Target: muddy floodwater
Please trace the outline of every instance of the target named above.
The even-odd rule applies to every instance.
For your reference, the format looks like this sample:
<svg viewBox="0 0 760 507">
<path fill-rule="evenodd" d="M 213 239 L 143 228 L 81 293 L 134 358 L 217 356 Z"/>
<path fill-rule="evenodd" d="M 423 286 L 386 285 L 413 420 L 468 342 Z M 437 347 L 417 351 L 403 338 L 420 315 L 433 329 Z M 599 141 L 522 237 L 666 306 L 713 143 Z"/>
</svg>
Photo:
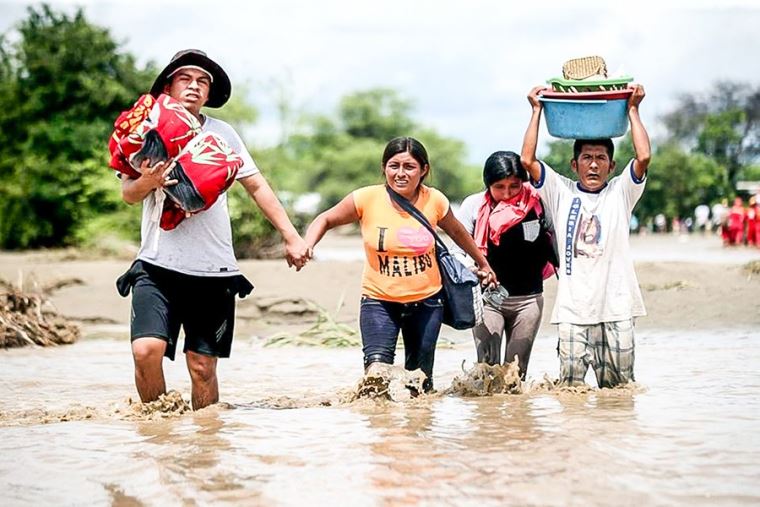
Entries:
<svg viewBox="0 0 760 507">
<path fill-rule="evenodd" d="M 557 392 L 538 389 L 526 394 L 467 397 L 453 394 L 428 396 L 405 402 L 374 401 L 342 402 L 361 376 L 360 349 L 262 348 L 255 339 L 237 339 L 231 359 L 220 362 L 221 405 L 196 412 L 139 414 L 127 399 L 134 395 L 128 340 L 111 338 L 87 339 L 66 348 L 0 350 L 0 505 L 22 505 L 481 505 L 760 505 L 760 332 L 742 328 L 700 332 L 646 331 L 637 335 L 637 388 L 583 392 Z M 466 335 L 458 334 L 453 347 L 438 349 L 435 386 L 443 391 L 462 370 L 462 360 L 472 361 L 474 351 Z M 538 337 L 528 375 L 538 384 L 545 374 L 557 375 L 556 342 L 552 329 Z M 189 383 L 182 356 L 166 366 L 168 386 L 189 399 Z"/>
</svg>

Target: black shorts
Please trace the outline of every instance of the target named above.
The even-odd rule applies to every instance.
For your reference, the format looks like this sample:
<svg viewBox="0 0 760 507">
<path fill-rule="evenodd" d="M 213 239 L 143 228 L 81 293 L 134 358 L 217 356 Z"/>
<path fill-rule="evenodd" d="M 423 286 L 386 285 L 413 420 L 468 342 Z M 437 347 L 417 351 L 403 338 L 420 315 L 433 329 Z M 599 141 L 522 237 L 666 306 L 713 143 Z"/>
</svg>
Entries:
<svg viewBox="0 0 760 507">
<path fill-rule="evenodd" d="M 118 291 L 125 297 L 132 288 L 131 327 L 131 340 L 146 337 L 163 338 L 167 343 L 165 354 L 169 359 L 174 360 L 180 327 L 184 330 L 185 339 L 183 352 L 191 351 L 206 355 L 225 358 L 230 356 L 234 327 L 236 293 L 244 297 L 254 288 L 242 275 L 227 277 L 204 277 L 188 275 L 163 268 L 138 260 L 131 267 L 117 282 Z"/>
</svg>

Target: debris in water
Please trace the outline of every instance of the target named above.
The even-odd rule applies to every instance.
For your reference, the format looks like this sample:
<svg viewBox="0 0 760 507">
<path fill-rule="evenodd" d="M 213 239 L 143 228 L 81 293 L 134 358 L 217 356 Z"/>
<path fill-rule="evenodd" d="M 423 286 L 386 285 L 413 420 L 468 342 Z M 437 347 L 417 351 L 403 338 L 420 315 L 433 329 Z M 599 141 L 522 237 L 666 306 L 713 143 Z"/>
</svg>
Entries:
<svg viewBox="0 0 760 507">
<path fill-rule="evenodd" d="M 53 305 L 44 297 L 47 291 L 43 289 L 33 293 L 26 293 L 4 281 L 0 280 L 0 348 L 20 347 L 29 345 L 48 346 L 74 343 L 80 336 L 80 327 L 58 314 Z M 50 291 L 71 284 L 65 281 L 52 286 Z"/>
<path fill-rule="evenodd" d="M 748 278 L 750 278 L 754 275 L 760 275 L 760 260 L 755 260 L 747 263 L 743 266 L 743 270 L 748 274 Z"/>
<path fill-rule="evenodd" d="M 264 345 L 266 347 L 292 345 L 290 346 L 316 346 L 333 348 L 352 347 L 357 347 L 361 345 L 357 330 L 345 324 L 338 323 L 329 312 L 312 301 L 303 300 L 305 304 L 317 312 L 317 321 L 309 328 L 297 334 L 282 332 L 271 336 Z M 335 313 L 337 314 L 342 304 L 342 298 Z"/>
<path fill-rule="evenodd" d="M 677 290 L 682 290 L 689 289 L 695 287 L 690 283 L 683 280 L 678 280 L 674 281 L 670 281 L 662 284 L 642 284 L 641 287 L 644 290 L 648 292 L 658 291 Z"/>
</svg>

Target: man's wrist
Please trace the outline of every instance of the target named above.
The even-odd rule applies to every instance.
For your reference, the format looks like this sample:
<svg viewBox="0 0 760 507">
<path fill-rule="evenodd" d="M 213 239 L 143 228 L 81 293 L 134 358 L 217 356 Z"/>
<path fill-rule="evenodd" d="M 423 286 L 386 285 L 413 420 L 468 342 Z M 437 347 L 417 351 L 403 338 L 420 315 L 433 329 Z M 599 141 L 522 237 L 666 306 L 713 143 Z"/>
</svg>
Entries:
<svg viewBox="0 0 760 507">
<path fill-rule="evenodd" d="M 295 242 L 300 240 L 301 238 L 297 231 L 296 231 L 294 227 L 291 227 L 291 230 L 286 231 L 282 233 L 283 239 L 286 243 L 290 243 Z"/>
</svg>

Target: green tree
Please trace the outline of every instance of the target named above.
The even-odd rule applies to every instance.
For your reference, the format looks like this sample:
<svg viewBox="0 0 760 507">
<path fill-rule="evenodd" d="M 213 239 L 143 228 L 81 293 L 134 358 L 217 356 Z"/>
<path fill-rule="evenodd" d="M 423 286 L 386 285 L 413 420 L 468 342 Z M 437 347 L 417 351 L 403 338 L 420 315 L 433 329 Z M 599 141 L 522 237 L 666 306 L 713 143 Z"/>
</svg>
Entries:
<svg viewBox="0 0 760 507">
<path fill-rule="evenodd" d="M 730 82 L 719 82 L 706 94 L 686 94 L 681 96 L 676 107 L 663 118 L 668 131 L 668 137 L 671 142 L 678 142 L 683 148 L 701 153 L 712 158 L 726 170 L 727 194 L 736 190 L 736 183 L 745 167 L 756 161 L 760 151 L 760 87 L 744 83 Z"/>
<path fill-rule="evenodd" d="M 298 192 L 317 192 L 322 195 L 322 207 L 326 208 L 336 203 L 350 191 L 358 187 L 382 182 L 381 158 L 385 146 L 391 138 L 407 135 L 418 138 L 428 151 L 432 168 L 430 183 L 443 191 L 453 200 L 460 199 L 481 187 L 479 169 L 466 163 L 466 147 L 461 141 L 443 136 L 431 129 L 417 123 L 411 116 L 411 103 L 392 90 L 380 88 L 352 93 L 342 98 L 334 116 L 306 115 L 302 118 L 297 129 L 278 147 L 265 151 L 259 157 L 287 170 L 274 169 L 276 182 L 282 183 L 280 189 Z"/>
<path fill-rule="evenodd" d="M 700 204 L 710 203 L 719 199 L 726 184 L 726 170 L 712 158 L 700 153 L 687 154 L 678 144 L 670 143 L 660 147 L 654 152 L 652 168 L 647 177 L 646 190 L 638 204 L 635 213 L 640 219 L 644 220 L 662 212 L 669 218 L 678 217 L 682 218 L 692 216 L 695 207 Z"/>
<path fill-rule="evenodd" d="M 557 172 L 562 175 L 572 179 L 577 179 L 571 168 L 571 161 L 573 157 L 573 141 L 569 140 L 559 139 L 548 142 L 548 153 L 544 156 L 539 157 Z"/>
<path fill-rule="evenodd" d="M 377 88 L 364 91 L 355 92 L 342 98 L 339 105 L 338 116 L 345 133 L 352 137 L 359 138 L 367 138 L 379 140 L 388 140 L 412 131 L 416 125 L 408 115 L 412 108 L 411 102 L 400 97 L 395 90 L 384 88 Z"/>
<path fill-rule="evenodd" d="M 90 218 L 118 209 L 118 180 L 104 177 L 108 174 L 105 144 L 111 131 L 114 118 L 148 88 L 154 71 L 137 69 L 132 55 L 120 52 L 108 31 L 88 23 L 81 9 L 71 16 L 55 12 L 47 5 L 29 8 L 27 18 L 16 27 L 17 37 L 4 35 L 0 47 L 0 217 L 0 246 L 7 248 L 54 246 L 74 242 L 77 230 Z"/>
</svg>

